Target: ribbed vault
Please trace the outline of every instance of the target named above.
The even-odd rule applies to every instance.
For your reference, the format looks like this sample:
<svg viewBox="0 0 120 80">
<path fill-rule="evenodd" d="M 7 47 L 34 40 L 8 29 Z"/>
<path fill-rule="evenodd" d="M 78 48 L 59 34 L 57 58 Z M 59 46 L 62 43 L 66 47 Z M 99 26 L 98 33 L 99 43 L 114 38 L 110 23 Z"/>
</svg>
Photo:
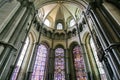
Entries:
<svg viewBox="0 0 120 80">
<path fill-rule="evenodd" d="M 35 4 L 36 9 L 38 9 L 38 12 L 40 20 L 44 21 L 43 22 L 47 19 L 50 21 L 51 25 L 48 27 L 53 28 L 55 28 L 57 22 L 58 24 L 59 20 L 61 22 L 62 20 L 62 24 L 65 26 L 64 29 L 68 29 L 66 28 L 70 25 L 66 25 L 71 22 L 69 21 L 73 19 L 76 24 L 77 22 L 80 18 L 80 14 L 81 14 L 84 9 L 85 11 L 85 7 L 86 8 L 89 1 L 85 0 L 74 0 L 76 1 L 72 0 L 54 0 L 56 1 L 52 0 L 44 0 L 46 1 L 42 0 L 35 0 L 34 4 Z"/>
</svg>

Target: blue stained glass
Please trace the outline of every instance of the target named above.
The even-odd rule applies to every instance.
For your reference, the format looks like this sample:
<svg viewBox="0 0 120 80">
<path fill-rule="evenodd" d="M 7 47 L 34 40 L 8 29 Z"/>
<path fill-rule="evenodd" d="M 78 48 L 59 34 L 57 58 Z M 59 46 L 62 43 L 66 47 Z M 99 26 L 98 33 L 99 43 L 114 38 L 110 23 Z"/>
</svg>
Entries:
<svg viewBox="0 0 120 80">
<path fill-rule="evenodd" d="M 65 67 L 64 63 L 65 65 L 64 58 L 64 50 L 61 48 L 57 48 L 55 51 L 55 67 L 54 76 L 54 80 L 65 80 L 65 70 L 64 65 Z"/>
<path fill-rule="evenodd" d="M 38 50 L 35 63 L 34 65 L 34 69 L 32 75 L 31 80 L 43 80 L 44 78 L 45 69 L 46 63 L 48 52 L 47 47 L 46 46 L 41 44 L 38 48 Z"/>
</svg>

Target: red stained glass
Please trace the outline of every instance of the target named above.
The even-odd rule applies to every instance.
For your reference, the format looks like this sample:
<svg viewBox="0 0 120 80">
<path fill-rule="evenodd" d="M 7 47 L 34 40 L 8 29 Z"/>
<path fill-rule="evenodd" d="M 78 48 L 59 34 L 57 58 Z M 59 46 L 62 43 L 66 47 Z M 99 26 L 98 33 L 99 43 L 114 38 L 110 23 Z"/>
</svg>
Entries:
<svg viewBox="0 0 120 80">
<path fill-rule="evenodd" d="M 77 46 L 73 49 L 73 53 L 74 63 L 76 74 L 76 76 L 77 80 L 87 80 L 85 70 L 85 66 L 84 62 L 83 57 L 80 51 L 80 47 L 78 46 Z"/>
</svg>

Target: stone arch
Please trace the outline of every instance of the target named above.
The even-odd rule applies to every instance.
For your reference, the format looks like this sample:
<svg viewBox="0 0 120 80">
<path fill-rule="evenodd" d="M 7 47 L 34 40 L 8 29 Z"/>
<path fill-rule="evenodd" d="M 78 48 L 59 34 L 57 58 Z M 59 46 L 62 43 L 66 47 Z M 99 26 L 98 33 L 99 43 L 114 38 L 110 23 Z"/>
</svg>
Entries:
<svg viewBox="0 0 120 80">
<path fill-rule="evenodd" d="M 59 47 L 60 47 L 64 49 L 66 48 L 61 44 L 57 44 L 55 47 L 55 49 Z"/>
<path fill-rule="evenodd" d="M 72 31 L 68 31 L 67 35 L 68 33 L 68 38 L 71 38 L 72 36 Z"/>
<path fill-rule="evenodd" d="M 71 42 L 69 46 L 69 49 L 71 49 L 75 46 L 80 44 L 79 43 L 75 41 L 73 42 Z"/>
<path fill-rule="evenodd" d="M 47 32 L 46 36 L 50 38 L 51 38 L 52 32 L 49 30 L 47 30 Z"/>
<path fill-rule="evenodd" d="M 30 41 L 34 42 L 33 43 L 37 42 L 37 37 L 33 31 L 28 34 L 28 35 L 30 39 Z"/>
<path fill-rule="evenodd" d="M 43 28 L 42 33 L 45 37 L 46 36 L 47 30 L 46 28 Z"/>
<path fill-rule="evenodd" d="M 58 32 L 56 33 L 55 33 L 54 37 L 55 35 L 55 39 L 59 39 L 60 34 Z"/>
<path fill-rule="evenodd" d="M 60 38 L 61 40 L 65 39 L 65 33 L 60 33 Z"/>
<path fill-rule="evenodd" d="M 42 40 L 44 41 L 42 41 L 39 43 L 44 45 L 48 48 L 50 48 L 50 45 L 48 41 Z"/>
<path fill-rule="evenodd" d="M 89 32 L 85 32 L 83 36 L 81 41 L 83 42 L 81 43 L 85 43 L 86 42 L 86 38 L 89 38 L 90 37 L 90 33 Z"/>
<path fill-rule="evenodd" d="M 72 36 L 76 36 L 76 31 L 78 31 L 74 28 L 72 31 Z"/>
<path fill-rule="evenodd" d="M 58 43 L 52 48 L 57 49 L 55 48 L 60 47 L 64 49 L 65 49 L 65 45 L 61 44 L 62 43 Z"/>
</svg>

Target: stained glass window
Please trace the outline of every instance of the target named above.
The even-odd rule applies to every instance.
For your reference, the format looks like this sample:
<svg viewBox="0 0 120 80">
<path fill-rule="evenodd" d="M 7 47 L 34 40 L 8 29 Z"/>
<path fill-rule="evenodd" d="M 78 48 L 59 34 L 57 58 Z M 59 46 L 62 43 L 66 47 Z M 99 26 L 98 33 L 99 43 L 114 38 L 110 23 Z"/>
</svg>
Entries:
<svg viewBox="0 0 120 80">
<path fill-rule="evenodd" d="M 100 74 L 101 80 L 107 80 L 105 72 L 102 65 L 99 60 L 97 54 L 96 48 L 92 38 L 90 40 L 90 44 L 92 49 L 95 60 L 98 67 L 99 72 Z"/>
<path fill-rule="evenodd" d="M 65 66 L 64 63 L 65 65 L 64 58 L 64 50 L 61 48 L 57 48 L 55 51 L 55 67 L 54 76 L 54 80 L 65 80 Z"/>
<path fill-rule="evenodd" d="M 13 72 L 11 80 L 17 80 L 17 76 L 18 74 L 23 61 L 27 48 L 29 44 L 29 39 L 28 36 L 25 42 L 25 45 L 24 45 L 19 58 L 14 70 L 14 72 Z"/>
<path fill-rule="evenodd" d="M 45 75 L 44 77 L 46 64 L 47 59 L 48 51 L 47 47 L 45 45 L 41 44 L 38 48 L 38 49 L 35 62 L 33 71 L 32 75 L 31 80 L 44 80 L 44 79 Z"/>
<path fill-rule="evenodd" d="M 57 25 L 57 29 L 59 29 L 59 30 L 63 29 L 63 27 L 62 23 L 58 23 Z"/>
<path fill-rule="evenodd" d="M 78 46 L 74 47 L 73 52 L 74 63 L 76 75 L 76 79 L 79 80 L 88 80 L 86 79 L 85 66 L 83 58 L 83 55 L 81 53 L 80 48 L 81 47 Z"/>
</svg>

